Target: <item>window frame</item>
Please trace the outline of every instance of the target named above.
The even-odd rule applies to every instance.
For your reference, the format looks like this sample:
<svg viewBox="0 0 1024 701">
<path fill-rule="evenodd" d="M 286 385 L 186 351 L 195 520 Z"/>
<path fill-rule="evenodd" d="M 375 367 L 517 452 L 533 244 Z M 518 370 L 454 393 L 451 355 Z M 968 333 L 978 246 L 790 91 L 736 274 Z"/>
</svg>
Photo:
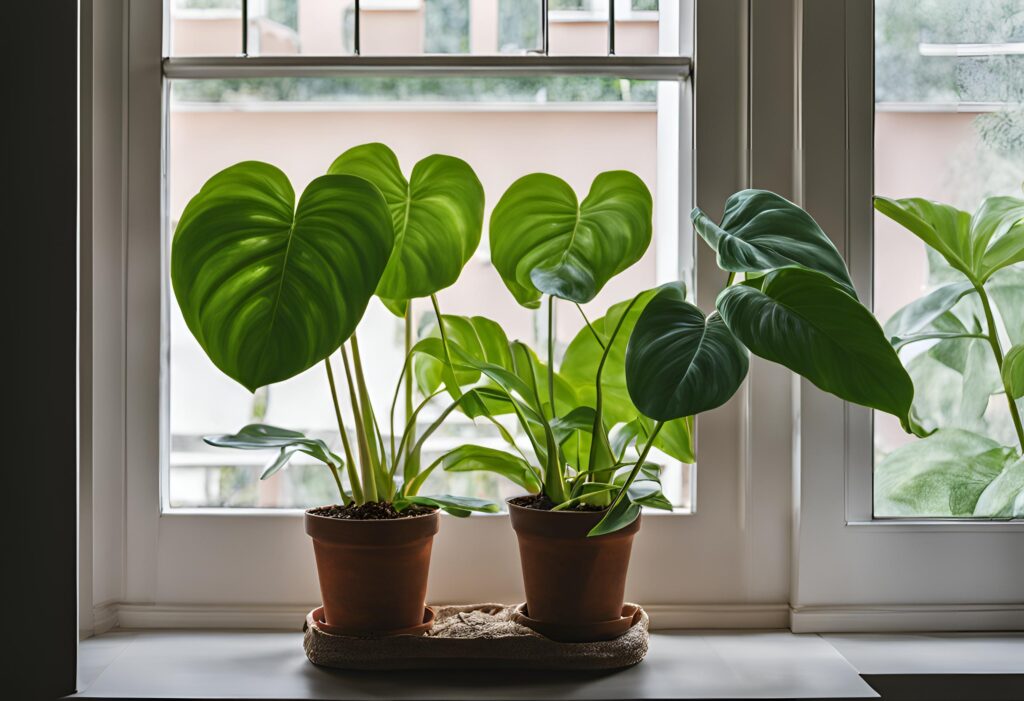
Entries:
<svg viewBox="0 0 1024 701">
<path fill-rule="evenodd" d="M 1024 628 L 1024 612 L 1020 584 L 1024 579 L 1024 521 L 993 522 L 962 519 L 876 519 L 873 514 L 873 430 L 871 410 L 837 401 L 798 377 L 795 381 L 796 440 L 794 449 L 800 471 L 794 488 L 799 507 L 795 531 L 792 628 L 795 632 L 886 630 L 1016 630 Z M 803 33 L 801 71 L 801 204 L 822 224 L 847 261 L 855 284 L 870 305 L 873 288 L 873 247 L 874 3 L 843 0 L 841 12 L 815 0 L 803 0 L 801 22 L 816 31 Z"/>
<path fill-rule="evenodd" d="M 1024 558 L 1007 558 L 1022 524 L 880 522 L 862 519 L 870 498 L 871 414 L 827 396 L 780 367 L 752 357 L 750 375 L 733 401 L 698 418 L 697 437 L 701 466 L 694 513 L 647 515 L 632 558 L 627 595 L 645 604 L 655 627 L 791 627 L 797 631 L 1024 628 L 1024 607 L 1011 582 L 1024 580 Z M 161 511 L 159 482 L 161 379 L 164 268 L 163 163 L 162 9 L 159 4 L 111 0 L 96 9 L 94 73 L 105 85 L 93 89 L 93 109 L 122 119 L 93 119 L 93 324 L 91 366 L 92 475 L 82 493 L 92 519 L 81 549 L 93 586 L 83 588 L 83 633 L 120 626 L 291 627 L 319 597 L 311 550 L 297 511 L 239 510 Z M 679 190 L 715 217 L 727 196 L 746 187 L 770 188 L 808 207 L 848 258 L 857 287 L 870 293 L 871 235 L 872 15 L 866 0 L 842 0 L 842 13 L 828 0 L 693 0 L 693 12 L 667 2 L 660 15 L 680 24 L 680 54 L 693 56 L 693 79 L 679 82 L 682 108 L 678 116 Z M 507 515 L 444 518 L 435 547 L 428 597 L 438 603 L 521 599 L 519 561 Z M 465 70 L 467 60 L 501 73 L 510 58 L 540 70 L 592 71 L 596 61 L 612 73 L 671 65 L 673 57 L 448 57 L 365 57 L 322 60 L 322 71 L 373 65 L 429 71 Z M 679 249 L 681 269 L 692 271 L 698 303 L 708 310 L 725 279 L 709 249 L 689 237 Z M 170 69 L 179 77 L 199 77 L 223 59 L 175 58 Z M 245 65 L 274 76 L 298 69 L 288 57 L 253 57 Z M 949 548 L 964 554 L 965 567 L 951 575 L 940 554 Z M 879 562 L 902 562 L 907 572 L 872 572 Z M 689 220 L 684 196 L 675 215 L 683 227 Z M 997 573 L 979 584 L 971 574 L 981 570 Z"/>
</svg>

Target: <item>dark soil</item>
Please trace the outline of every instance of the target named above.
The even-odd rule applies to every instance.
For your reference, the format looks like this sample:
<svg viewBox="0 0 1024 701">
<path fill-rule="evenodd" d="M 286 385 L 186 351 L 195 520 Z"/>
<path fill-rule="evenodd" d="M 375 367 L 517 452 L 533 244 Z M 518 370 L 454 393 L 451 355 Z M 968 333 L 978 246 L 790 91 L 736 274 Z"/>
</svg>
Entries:
<svg viewBox="0 0 1024 701">
<path fill-rule="evenodd" d="M 390 502 L 371 502 L 360 505 L 331 505 L 311 509 L 310 513 L 320 516 L 344 520 L 384 520 L 406 518 L 425 515 L 434 512 L 435 508 L 413 504 L 398 512 Z"/>
<path fill-rule="evenodd" d="M 550 511 L 556 504 L 545 495 L 541 494 L 513 498 L 509 502 L 520 507 L 545 511 Z M 564 511 L 589 512 L 595 512 L 604 511 L 605 507 L 581 503 L 575 505 L 562 510 Z"/>
</svg>

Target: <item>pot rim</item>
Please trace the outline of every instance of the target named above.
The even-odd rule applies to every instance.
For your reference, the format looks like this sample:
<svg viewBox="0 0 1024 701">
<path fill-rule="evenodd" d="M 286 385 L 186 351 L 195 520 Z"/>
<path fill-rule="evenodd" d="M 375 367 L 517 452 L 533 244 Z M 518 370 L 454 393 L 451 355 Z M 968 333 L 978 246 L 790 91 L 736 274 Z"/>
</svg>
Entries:
<svg viewBox="0 0 1024 701">
<path fill-rule="evenodd" d="M 592 518 L 598 515 L 602 515 L 607 512 L 607 508 L 597 511 L 571 511 L 565 510 L 557 511 L 531 508 L 511 503 L 513 499 L 518 499 L 527 496 L 537 496 L 532 494 L 527 494 L 506 498 L 505 502 L 511 512 L 512 508 L 530 513 L 549 514 L 558 516 L 588 517 Z"/>
<path fill-rule="evenodd" d="M 322 505 L 316 506 L 304 510 L 304 516 L 309 518 L 332 522 L 349 523 L 382 523 L 411 522 L 420 519 L 438 516 L 440 512 L 440 508 L 436 507 L 426 507 L 432 510 L 428 513 L 391 519 L 340 519 L 313 513 L 314 510 L 324 508 L 342 505 L 336 504 L 326 504 Z"/>
<path fill-rule="evenodd" d="M 622 538 L 632 538 L 639 530 L 642 516 L 638 515 L 632 523 L 616 531 L 595 536 L 588 536 L 589 531 L 603 519 L 608 510 L 594 511 L 555 511 L 530 508 L 511 503 L 511 500 L 519 497 L 506 498 L 512 528 L 521 536 L 578 541 L 578 545 L 596 546 L 602 542 Z"/>
<path fill-rule="evenodd" d="M 304 531 L 316 541 L 354 547 L 377 547 L 402 546 L 425 539 L 430 539 L 438 532 L 440 523 L 439 508 L 422 515 L 390 519 L 339 519 L 312 513 L 312 509 L 304 511 Z"/>
</svg>

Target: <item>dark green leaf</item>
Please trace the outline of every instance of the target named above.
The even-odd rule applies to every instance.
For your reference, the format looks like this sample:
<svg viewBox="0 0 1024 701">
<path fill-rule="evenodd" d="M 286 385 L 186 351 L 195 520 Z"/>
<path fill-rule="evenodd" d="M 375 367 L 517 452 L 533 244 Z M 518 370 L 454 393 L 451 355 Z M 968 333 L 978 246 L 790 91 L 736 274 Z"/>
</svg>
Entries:
<svg viewBox="0 0 1024 701">
<path fill-rule="evenodd" d="M 802 269 L 787 269 L 768 274 L 759 289 L 743 284 L 727 288 L 718 297 L 717 306 L 732 332 L 753 353 L 785 366 L 803 376 L 820 388 L 845 400 L 887 412 L 898 417 L 906 430 L 910 430 L 909 413 L 914 391 L 911 379 L 871 313 L 825 275 Z"/>
<path fill-rule="evenodd" d="M 845 262 L 832 242 L 808 213 L 795 204 L 772 192 L 762 190 L 748 189 L 736 193 L 727 200 L 721 225 L 717 225 L 699 209 L 695 208 L 691 215 L 696 230 L 717 253 L 718 266 L 725 270 L 740 273 L 765 273 L 777 269 L 794 267 L 815 270 L 829 276 L 852 295 L 856 296 Z"/>
<path fill-rule="evenodd" d="M 302 433 L 264 424 L 248 424 L 234 434 L 204 436 L 203 441 L 212 446 L 251 450 L 281 449 L 281 452 L 275 460 L 268 465 L 268 471 L 280 460 L 284 461 L 268 474 L 264 474 L 264 478 L 283 467 L 294 451 L 300 451 L 326 464 L 333 464 L 339 468 L 344 462 L 332 453 L 322 440 L 309 438 Z M 284 455 L 286 448 L 290 453 Z"/>
<path fill-rule="evenodd" d="M 491 259 L 506 285 L 520 304 L 530 308 L 538 308 L 542 292 L 580 303 L 589 302 L 612 277 L 640 259 L 650 243 L 652 231 L 652 200 L 648 189 L 638 177 L 626 171 L 611 171 L 598 174 L 587 197 L 580 203 L 571 187 L 559 178 L 541 172 L 524 176 L 511 185 L 493 210 L 490 220 Z"/>
<path fill-rule="evenodd" d="M 662 287 L 643 311 L 630 338 L 626 355 L 626 376 L 630 397 L 642 413 L 651 419 L 666 421 L 693 415 L 721 406 L 736 392 L 745 377 L 748 366 L 747 354 L 718 313 L 707 317 L 695 306 L 686 302 L 680 289 L 672 285 Z"/>
<path fill-rule="evenodd" d="M 446 495 L 414 496 L 407 496 L 395 500 L 394 504 L 397 510 L 402 510 L 411 504 L 438 507 L 455 516 L 462 517 L 468 516 L 471 512 L 496 513 L 500 511 L 500 506 L 493 502 L 477 498 Z"/>
<path fill-rule="evenodd" d="M 404 314 L 405 300 L 430 295 L 453 284 L 479 244 L 483 222 L 484 190 L 472 168 L 460 159 L 444 155 L 430 155 L 414 165 L 409 181 L 404 177 L 395 154 L 383 143 L 369 143 L 349 149 L 334 161 L 328 172 L 362 177 L 374 184 L 383 194 L 391 213 L 395 235 L 394 251 L 377 288 L 377 293 L 394 313 Z"/>
<path fill-rule="evenodd" d="M 632 502 L 627 493 L 617 505 L 607 511 L 599 523 L 587 535 L 592 537 L 614 532 L 632 524 L 641 513 L 641 506 Z"/>
<path fill-rule="evenodd" d="M 294 193 L 286 175 L 270 164 L 252 161 L 236 164 L 212 177 L 186 206 L 175 232 L 171 256 L 171 282 L 187 326 L 216 366 L 250 390 L 295 376 L 328 356 L 349 338 L 362 316 L 391 254 L 393 235 L 390 213 L 379 191 L 366 180 L 346 175 L 328 175 L 312 180 L 295 207 Z"/>
</svg>

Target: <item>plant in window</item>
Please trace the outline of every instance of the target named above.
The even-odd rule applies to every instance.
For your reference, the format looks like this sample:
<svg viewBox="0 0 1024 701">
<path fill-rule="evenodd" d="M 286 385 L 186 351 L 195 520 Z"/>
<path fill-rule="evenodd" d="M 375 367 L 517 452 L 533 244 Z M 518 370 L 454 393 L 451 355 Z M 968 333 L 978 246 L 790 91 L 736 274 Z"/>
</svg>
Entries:
<svg viewBox="0 0 1024 701">
<path fill-rule="evenodd" d="M 328 173 L 311 181 L 297 201 L 286 175 L 272 165 L 253 161 L 236 164 L 213 176 L 185 208 L 174 235 L 171 258 L 171 282 L 186 324 L 215 366 L 251 391 L 292 377 L 323 362 L 344 456 L 336 455 L 325 442 L 293 431 L 263 424 L 247 425 L 235 434 L 206 438 L 213 445 L 243 449 L 277 449 L 277 454 L 260 476 L 264 480 L 283 468 L 299 452 L 325 464 L 338 488 L 339 504 L 306 511 L 304 525 L 314 540 L 327 626 L 350 632 L 405 630 L 423 624 L 426 580 L 432 538 L 438 527 L 437 508 L 462 517 L 473 511 L 497 511 L 497 504 L 467 497 L 420 495 L 419 458 L 424 442 L 459 404 L 476 398 L 471 392 L 451 402 L 422 434 L 417 435 L 416 420 L 438 393 L 429 394 L 416 406 L 408 359 L 403 367 L 390 409 L 390 432 L 383 433 L 368 391 L 356 329 L 372 295 L 378 295 L 389 309 L 406 317 L 407 356 L 411 348 L 411 299 L 428 296 L 437 310 L 436 292 L 454 283 L 480 240 L 484 193 L 470 165 L 451 156 L 433 155 L 418 162 L 406 180 L 393 153 L 383 144 L 368 144 L 346 151 L 331 166 Z M 330 356 L 340 353 L 354 426 L 351 435 L 345 423 Z M 404 430 L 394 431 L 397 400 L 404 384 Z"/>
<path fill-rule="evenodd" d="M 692 462 L 691 420 L 683 417 L 659 427 L 638 412 L 625 391 L 624 364 L 626 341 L 641 311 L 654 295 L 651 290 L 612 306 L 602 318 L 586 322 L 557 369 L 552 332 L 556 299 L 579 305 L 591 301 L 610 279 L 639 260 L 651 243 L 652 201 L 646 185 L 634 174 L 616 170 L 598 175 L 582 203 L 567 183 L 547 173 L 527 175 L 509 186 L 490 218 L 491 260 L 519 304 L 537 309 L 546 295 L 548 336 L 545 362 L 524 343 L 509 340 L 499 325 L 481 317 L 439 316 L 417 346 L 415 372 L 423 393 L 445 388 L 454 398 L 471 391 L 473 397 L 458 406 L 464 414 L 493 422 L 509 445 L 509 452 L 471 445 L 458 447 L 428 466 L 424 475 L 439 467 L 448 471 L 487 470 L 509 477 L 531 494 L 507 501 L 520 544 L 527 595 L 527 615 L 545 634 L 564 639 L 589 639 L 618 633 L 631 622 L 622 611 L 625 576 L 641 505 L 672 510 L 659 485 L 659 466 L 646 460 L 653 446 L 680 460 Z M 499 419 L 504 414 L 518 421 L 523 447 Z M 628 494 L 611 516 L 609 509 L 618 494 Z"/>
<path fill-rule="evenodd" d="M 1020 414 L 1024 382 L 1024 198 L 988 197 L 972 215 L 954 207 L 918 198 L 895 200 L 878 196 L 874 207 L 921 239 L 930 250 L 934 275 L 941 283 L 924 296 L 897 311 L 884 328 L 894 348 L 902 353 L 917 390 L 911 412 L 923 438 L 894 449 L 876 468 L 876 513 L 885 516 L 938 516 L 1004 518 L 1024 518 L 1024 430 Z"/>
</svg>

